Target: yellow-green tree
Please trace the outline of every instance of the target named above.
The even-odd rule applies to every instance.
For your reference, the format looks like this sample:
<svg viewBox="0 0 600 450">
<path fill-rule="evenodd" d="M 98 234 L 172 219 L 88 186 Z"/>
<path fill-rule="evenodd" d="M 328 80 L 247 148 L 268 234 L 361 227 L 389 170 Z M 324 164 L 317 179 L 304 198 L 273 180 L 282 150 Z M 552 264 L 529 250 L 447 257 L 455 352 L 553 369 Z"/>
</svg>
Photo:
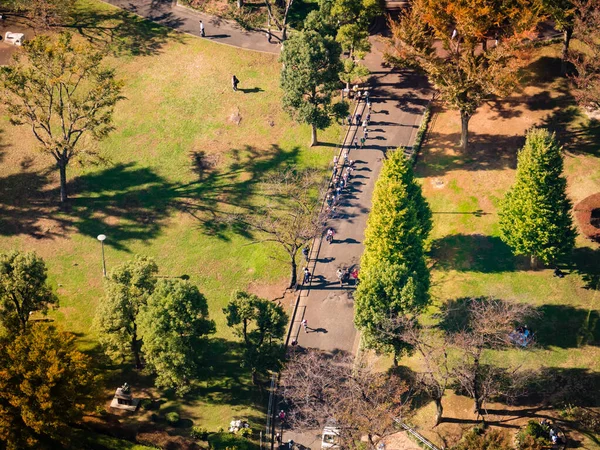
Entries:
<svg viewBox="0 0 600 450">
<path fill-rule="evenodd" d="M 429 304 L 430 298 L 429 294 L 430 276 L 424 253 L 425 242 L 432 228 L 431 211 L 422 194 L 420 185 L 416 182 L 410 161 L 406 158 L 400 149 L 391 154 L 385 162 L 373 195 L 373 206 L 369 216 L 365 233 L 365 249 L 361 261 L 360 282 L 355 295 L 355 324 L 362 331 L 365 344 L 369 347 L 393 354 L 395 363 L 402 351 L 408 347 L 401 337 L 403 329 L 390 329 L 389 324 L 402 322 L 393 320 L 404 315 L 414 316 Z"/>
<path fill-rule="evenodd" d="M 555 136 L 545 129 L 533 129 L 528 132 L 525 145 L 519 152 L 518 157 L 516 181 L 503 200 L 500 211 L 500 238 L 509 245 L 517 255 L 530 255 L 533 268 L 540 261 L 549 265 L 565 255 L 574 248 L 576 233 L 571 214 L 572 205 L 566 194 L 567 181 L 563 174 L 563 161 L 559 144 L 555 141 Z"/>
<path fill-rule="evenodd" d="M 55 40 L 45 36 L 39 36 L 24 44 L 24 51 L 18 54 L 15 63 L 0 69 L 0 86 L 2 93 L 0 100 L 7 105 L 11 123 L 15 125 L 26 125 L 32 132 L 43 152 L 54 158 L 60 174 L 60 201 L 64 204 L 67 200 L 67 166 L 74 159 L 85 160 L 96 156 L 92 143 L 106 136 L 113 130 L 112 117 L 115 104 L 121 99 L 122 82 L 116 81 L 114 71 L 101 65 L 104 53 L 90 46 L 73 42 L 72 34 L 62 32 Z"/>
<path fill-rule="evenodd" d="M 76 349 L 73 335 L 57 331 L 48 325 L 36 324 L 20 334 L 0 341 L 0 440 L 7 450 L 19 450 L 28 448 L 43 449 L 63 448 L 68 443 L 70 426 L 81 418 L 84 412 L 96 404 L 98 380 L 91 369 L 90 358 Z"/>
</svg>

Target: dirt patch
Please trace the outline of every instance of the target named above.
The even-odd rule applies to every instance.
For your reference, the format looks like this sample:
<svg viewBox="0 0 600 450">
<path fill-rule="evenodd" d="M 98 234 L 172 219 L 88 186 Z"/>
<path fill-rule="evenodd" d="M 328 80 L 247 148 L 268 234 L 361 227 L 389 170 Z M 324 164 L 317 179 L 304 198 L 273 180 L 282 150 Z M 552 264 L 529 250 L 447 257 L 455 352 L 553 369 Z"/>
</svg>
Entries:
<svg viewBox="0 0 600 450">
<path fill-rule="evenodd" d="M 277 282 L 269 284 L 256 282 L 253 282 L 248 285 L 246 289 L 249 292 L 263 298 L 270 299 L 268 300 L 286 301 L 289 296 L 294 297 L 293 293 L 286 291 L 287 283 L 288 279 L 282 279 Z"/>
</svg>

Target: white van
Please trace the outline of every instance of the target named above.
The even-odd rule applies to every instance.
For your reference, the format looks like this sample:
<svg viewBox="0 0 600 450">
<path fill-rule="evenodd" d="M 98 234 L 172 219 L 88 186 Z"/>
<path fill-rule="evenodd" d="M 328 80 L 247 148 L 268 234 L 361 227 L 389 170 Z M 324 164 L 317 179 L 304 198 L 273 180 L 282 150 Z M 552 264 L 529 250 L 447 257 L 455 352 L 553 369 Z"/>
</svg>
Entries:
<svg viewBox="0 0 600 450">
<path fill-rule="evenodd" d="M 323 430 L 322 435 L 322 440 L 321 449 L 340 449 L 339 442 L 339 428 L 326 426 Z"/>
</svg>

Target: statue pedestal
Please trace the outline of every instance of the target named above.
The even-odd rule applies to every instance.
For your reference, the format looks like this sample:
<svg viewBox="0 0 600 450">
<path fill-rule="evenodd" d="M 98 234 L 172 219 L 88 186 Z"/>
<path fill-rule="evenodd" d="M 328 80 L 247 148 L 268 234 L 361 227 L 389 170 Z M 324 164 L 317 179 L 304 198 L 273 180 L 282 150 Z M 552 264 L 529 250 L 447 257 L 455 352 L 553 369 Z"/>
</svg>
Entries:
<svg viewBox="0 0 600 450">
<path fill-rule="evenodd" d="M 130 411 L 135 412 L 139 404 L 140 400 L 138 399 L 134 399 L 127 388 L 127 392 L 124 392 L 123 388 L 117 388 L 113 399 L 111 402 L 110 407 L 112 408 Z"/>
</svg>

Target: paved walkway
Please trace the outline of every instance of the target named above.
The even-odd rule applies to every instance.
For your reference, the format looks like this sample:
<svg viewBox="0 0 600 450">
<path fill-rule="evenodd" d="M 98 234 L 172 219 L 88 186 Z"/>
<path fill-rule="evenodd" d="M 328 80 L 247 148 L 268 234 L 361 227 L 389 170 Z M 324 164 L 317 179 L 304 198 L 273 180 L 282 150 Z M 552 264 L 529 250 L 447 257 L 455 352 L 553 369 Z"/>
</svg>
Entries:
<svg viewBox="0 0 600 450">
<path fill-rule="evenodd" d="M 371 123 L 368 128 L 368 139 L 363 149 L 350 148 L 349 159 L 356 161 L 356 166 L 335 217 L 327 223 L 337 231 L 331 245 L 324 240 L 316 244 L 309 268 L 314 277 L 313 282 L 302 292 L 298 310 L 293 326 L 292 337 L 298 339 L 298 347 L 319 349 L 331 352 L 349 352 L 356 354 L 359 342 L 359 336 L 354 326 L 353 294 L 354 286 L 340 286 L 336 274 L 338 267 L 351 268 L 359 264 L 363 249 L 364 234 L 374 186 L 380 172 L 386 150 L 412 145 L 425 108 L 431 95 L 425 78 L 409 71 L 395 71 L 385 66 L 383 62 L 383 45 L 373 38 L 373 51 L 365 58 L 365 63 L 371 71 L 373 79 Z M 291 439 L 307 448 L 320 449 L 320 430 L 300 434 L 289 430 L 284 430 L 283 441 Z M 386 450 L 414 449 L 415 445 L 401 433 L 387 442 Z M 351 126 L 346 141 L 351 142 L 364 136 L 362 127 Z M 308 332 L 304 331 L 301 325 L 303 318 L 308 322 Z M 365 102 L 360 102 L 358 109 L 361 113 Z"/>
<path fill-rule="evenodd" d="M 185 33 L 200 36 L 199 20 L 202 20 L 205 26 L 206 39 L 219 43 L 251 50 L 272 53 L 279 53 L 280 49 L 279 40 L 275 37 L 270 44 L 264 31 L 251 31 L 245 30 L 235 22 L 223 19 L 196 11 L 190 8 L 177 5 L 173 0 L 102 0 L 108 3 L 158 23 Z"/>
</svg>

